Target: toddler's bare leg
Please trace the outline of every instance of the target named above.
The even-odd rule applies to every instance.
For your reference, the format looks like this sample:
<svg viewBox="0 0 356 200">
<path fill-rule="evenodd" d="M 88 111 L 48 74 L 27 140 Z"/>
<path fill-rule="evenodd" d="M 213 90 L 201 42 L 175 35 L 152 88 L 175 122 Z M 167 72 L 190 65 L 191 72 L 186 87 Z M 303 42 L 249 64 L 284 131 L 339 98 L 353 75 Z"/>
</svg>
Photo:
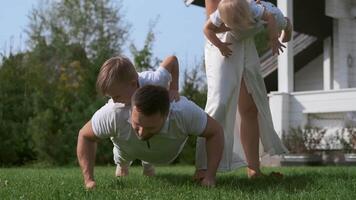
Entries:
<svg viewBox="0 0 356 200">
<path fill-rule="evenodd" d="M 291 39 L 293 30 L 293 26 L 289 18 L 287 17 L 284 18 L 287 20 L 287 25 L 285 29 L 283 31 L 282 29 L 282 34 L 281 39 L 283 43 L 289 42 Z"/>
</svg>

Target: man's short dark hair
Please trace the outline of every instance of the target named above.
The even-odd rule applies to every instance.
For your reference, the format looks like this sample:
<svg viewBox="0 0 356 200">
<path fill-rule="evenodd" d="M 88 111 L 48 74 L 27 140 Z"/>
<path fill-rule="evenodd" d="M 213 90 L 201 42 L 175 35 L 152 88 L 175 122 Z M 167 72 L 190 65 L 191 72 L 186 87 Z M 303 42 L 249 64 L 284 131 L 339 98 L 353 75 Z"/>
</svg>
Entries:
<svg viewBox="0 0 356 200">
<path fill-rule="evenodd" d="M 138 111 L 146 116 L 149 116 L 158 113 L 158 112 L 163 115 L 167 115 L 168 114 L 170 105 L 169 96 L 168 90 L 166 88 L 159 86 L 151 85 L 147 85 L 142 87 L 137 90 L 136 91 L 132 97 L 132 106 L 136 106 L 136 107 Z"/>
</svg>

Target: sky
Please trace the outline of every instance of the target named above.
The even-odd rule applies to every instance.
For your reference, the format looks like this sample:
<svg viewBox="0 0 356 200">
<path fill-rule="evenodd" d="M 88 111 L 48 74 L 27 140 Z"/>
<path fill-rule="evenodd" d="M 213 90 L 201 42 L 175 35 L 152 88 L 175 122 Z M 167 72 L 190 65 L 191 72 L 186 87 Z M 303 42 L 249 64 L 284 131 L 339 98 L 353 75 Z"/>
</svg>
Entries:
<svg viewBox="0 0 356 200">
<path fill-rule="evenodd" d="M 131 26 L 128 44 L 133 43 L 138 49 L 142 48 L 147 33 L 149 29 L 150 22 L 158 19 L 154 31 L 156 38 L 153 46 L 154 56 L 160 59 L 173 54 L 177 56 L 180 63 L 181 73 L 186 69 L 192 68 L 202 62 L 204 47 L 204 39 L 202 29 L 205 18 L 204 9 L 196 6 L 185 6 L 182 0 L 121 0 L 121 14 L 124 18 L 124 21 L 132 25 Z M 0 10 L 0 54 L 8 53 L 11 45 L 12 51 L 16 51 L 25 49 L 25 42 L 27 37 L 24 31 L 27 27 L 28 23 L 28 14 L 33 7 L 37 7 L 40 0 L 2 0 Z M 124 49 L 124 53 L 131 58 L 127 45 Z M 120 2 L 120 0 L 112 0 L 115 2 Z"/>
</svg>

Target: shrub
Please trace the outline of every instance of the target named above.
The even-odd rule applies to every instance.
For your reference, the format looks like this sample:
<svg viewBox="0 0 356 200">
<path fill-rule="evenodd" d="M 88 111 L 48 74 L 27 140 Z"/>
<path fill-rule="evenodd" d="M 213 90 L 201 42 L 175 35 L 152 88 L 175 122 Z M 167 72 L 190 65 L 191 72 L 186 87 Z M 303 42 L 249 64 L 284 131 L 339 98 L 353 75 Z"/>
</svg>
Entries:
<svg viewBox="0 0 356 200">
<path fill-rule="evenodd" d="M 306 127 L 302 129 L 303 128 L 297 127 L 299 128 L 291 128 L 289 132 L 286 135 L 285 132 L 282 136 L 282 140 L 286 147 L 290 152 L 291 153 L 299 154 L 308 153 L 312 153 L 319 149 L 320 148 L 320 144 L 326 132 L 326 129 L 323 129 L 315 127 Z"/>
</svg>

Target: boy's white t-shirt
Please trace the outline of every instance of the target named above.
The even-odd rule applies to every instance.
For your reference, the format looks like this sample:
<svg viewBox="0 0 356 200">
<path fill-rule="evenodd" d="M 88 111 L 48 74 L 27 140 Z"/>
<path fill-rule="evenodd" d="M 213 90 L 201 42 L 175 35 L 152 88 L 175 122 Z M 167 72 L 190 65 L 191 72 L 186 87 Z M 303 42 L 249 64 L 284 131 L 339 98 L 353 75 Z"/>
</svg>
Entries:
<svg viewBox="0 0 356 200">
<path fill-rule="evenodd" d="M 164 87 L 168 89 L 169 87 L 169 85 L 172 79 L 171 75 L 166 69 L 161 66 L 159 68 L 154 71 L 146 71 L 138 73 L 138 79 L 140 87 L 151 84 L 151 85 L 155 85 Z"/>
<path fill-rule="evenodd" d="M 111 100 L 94 114 L 91 120 L 94 133 L 98 138 L 106 138 L 110 137 L 116 149 L 114 157 L 118 157 L 121 159 L 115 159 L 116 162 L 121 162 L 117 160 L 131 161 L 137 159 L 155 164 L 168 163 L 172 161 L 176 158 L 183 148 L 189 135 L 196 135 L 198 136 L 202 134 L 207 124 L 207 114 L 198 106 L 184 97 L 180 97 L 179 101 L 170 103 L 170 112 L 164 125 L 158 134 L 149 139 L 150 148 L 145 141 L 139 140 L 131 126 L 130 121 L 130 116 L 131 110 L 130 106 L 125 106 L 115 103 Z"/>
</svg>

